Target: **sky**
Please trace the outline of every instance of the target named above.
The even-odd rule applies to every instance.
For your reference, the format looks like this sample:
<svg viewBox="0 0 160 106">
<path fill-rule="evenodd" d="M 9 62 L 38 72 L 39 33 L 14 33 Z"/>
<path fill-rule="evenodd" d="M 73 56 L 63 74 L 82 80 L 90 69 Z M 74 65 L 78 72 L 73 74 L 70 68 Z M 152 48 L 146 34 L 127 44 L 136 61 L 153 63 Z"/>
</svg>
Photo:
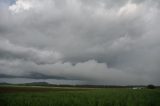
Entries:
<svg viewBox="0 0 160 106">
<path fill-rule="evenodd" d="M 160 19 L 159 21 L 160 13 L 160 2 L 157 0 L 0 0 L 0 82 L 8 82 L 17 83 L 37 81 L 44 81 L 52 83 L 67 84 L 91 84 L 126 85 L 142 85 L 151 84 L 160 85 Z"/>
</svg>

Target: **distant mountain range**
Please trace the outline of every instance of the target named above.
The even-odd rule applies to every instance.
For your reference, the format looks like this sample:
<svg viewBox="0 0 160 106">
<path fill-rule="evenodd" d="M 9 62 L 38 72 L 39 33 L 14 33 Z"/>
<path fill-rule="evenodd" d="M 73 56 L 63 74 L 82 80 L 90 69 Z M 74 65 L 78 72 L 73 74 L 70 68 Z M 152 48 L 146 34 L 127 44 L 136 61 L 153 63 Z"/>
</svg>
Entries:
<svg viewBox="0 0 160 106">
<path fill-rule="evenodd" d="M 52 84 L 45 82 L 33 82 L 29 83 L 17 84 L 13 84 L 4 82 L 0 82 L 0 85 L 11 85 L 26 86 L 39 86 L 54 87 L 82 87 L 87 88 L 85 87 L 90 88 L 129 88 L 138 87 L 142 87 L 143 88 L 148 86 L 146 85 L 129 85 L 125 86 L 117 85 L 66 85 L 62 84 L 64 85 Z M 160 86 L 155 86 L 158 88 L 160 88 Z"/>
</svg>

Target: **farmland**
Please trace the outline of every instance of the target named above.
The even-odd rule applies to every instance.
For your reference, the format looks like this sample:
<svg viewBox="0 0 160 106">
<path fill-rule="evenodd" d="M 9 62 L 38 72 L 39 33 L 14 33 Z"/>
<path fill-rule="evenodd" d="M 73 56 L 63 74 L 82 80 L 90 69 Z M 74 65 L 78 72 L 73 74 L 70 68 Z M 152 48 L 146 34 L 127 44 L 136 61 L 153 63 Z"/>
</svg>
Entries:
<svg viewBox="0 0 160 106">
<path fill-rule="evenodd" d="M 71 88 L 63 87 L 34 87 L 14 86 L 1 86 L 0 89 L 0 106 L 160 106 L 160 89 L 139 89 L 135 90 L 127 88 L 77 88 L 69 87 Z"/>
</svg>

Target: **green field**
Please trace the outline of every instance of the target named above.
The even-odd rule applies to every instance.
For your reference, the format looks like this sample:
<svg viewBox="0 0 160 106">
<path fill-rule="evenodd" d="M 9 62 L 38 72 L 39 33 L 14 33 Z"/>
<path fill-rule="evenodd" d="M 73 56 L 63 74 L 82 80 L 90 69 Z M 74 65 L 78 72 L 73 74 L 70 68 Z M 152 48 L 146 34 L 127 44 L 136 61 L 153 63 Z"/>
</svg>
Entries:
<svg viewBox="0 0 160 106">
<path fill-rule="evenodd" d="M 95 89 L 67 88 L 53 88 L 29 87 L 0 87 L 0 106 L 160 106 L 160 89 L 142 89 L 136 90 L 124 88 L 99 88 Z"/>
</svg>

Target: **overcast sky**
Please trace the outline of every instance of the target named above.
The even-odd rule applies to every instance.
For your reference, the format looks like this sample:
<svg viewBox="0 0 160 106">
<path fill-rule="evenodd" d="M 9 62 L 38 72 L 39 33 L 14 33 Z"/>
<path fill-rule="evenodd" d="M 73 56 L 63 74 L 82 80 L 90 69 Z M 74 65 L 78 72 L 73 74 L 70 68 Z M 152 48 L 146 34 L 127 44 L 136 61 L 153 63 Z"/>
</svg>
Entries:
<svg viewBox="0 0 160 106">
<path fill-rule="evenodd" d="M 67 83 L 70 81 L 76 81 L 77 84 L 83 84 L 83 82 L 89 84 L 116 84 L 120 85 L 145 84 L 153 84 L 160 85 L 160 18 L 160 2 L 157 0 L 0 0 L 0 82 L 7 82 L 10 78 L 14 79 L 21 78 L 31 81 L 29 79 L 50 81 L 51 80 L 57 81 L 60 80 Z M 19 80 L 15 80 L 16 83 Z"/>
</svg>

